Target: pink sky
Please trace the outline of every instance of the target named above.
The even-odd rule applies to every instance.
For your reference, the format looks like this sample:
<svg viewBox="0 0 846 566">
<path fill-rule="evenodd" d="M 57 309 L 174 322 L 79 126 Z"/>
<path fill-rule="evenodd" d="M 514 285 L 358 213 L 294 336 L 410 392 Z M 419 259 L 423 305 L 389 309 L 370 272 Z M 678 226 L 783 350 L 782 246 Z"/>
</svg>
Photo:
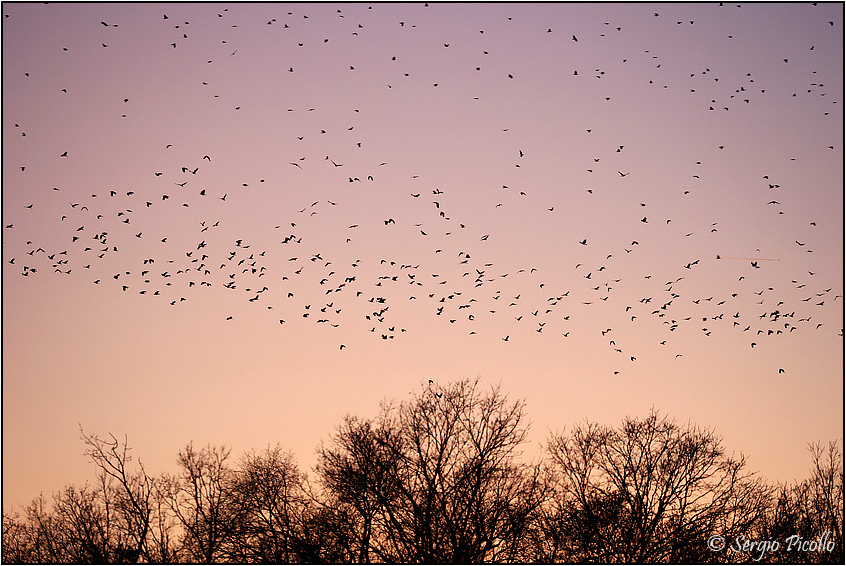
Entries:
<svg viewBox="0 0 846 566">
<path fill-rule="evenodd" d="M 125 434 L 150 473 L 174 471 L 176 451 L 187 442 L 226 444 L 236 453 L 277 443 L 294 451 L 304 469 L 346 413 L 375 417 L 380 400 L 405 397 L 427 381 L 477 376 L 526 401 L 533 428 L 527 455 L 538 454 L 547 435 L 586 418 L 610 425 L 655 407 L 678 420 L 716 429 L 730 452 L 747 454 L 750 467 L 774 481 L 804 477 L 810 464 L 806 443 L 843 438 L 843 4 L 835 4 L 214 4 L 6 4 L 3 8 L 3 509 L 93 478 L 78 432 Z"/>
</svg>

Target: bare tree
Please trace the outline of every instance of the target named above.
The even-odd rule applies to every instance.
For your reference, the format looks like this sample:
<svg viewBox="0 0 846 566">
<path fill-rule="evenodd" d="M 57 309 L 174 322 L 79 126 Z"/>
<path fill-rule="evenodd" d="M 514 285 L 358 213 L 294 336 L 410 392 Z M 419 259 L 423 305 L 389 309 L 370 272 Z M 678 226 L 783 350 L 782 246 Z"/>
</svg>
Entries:
<svg viewBox="0 0 846 566">
<path fill-rule="evenodd" d="M 71 562 L 109 562 L 115 560 L 115 551 L 121 542 L 115 510 L 111 507 L 108 486 L 93 489 L 86 485 L 81 488 L 68 487 L 54 498 L 53 514 L 63 543 L 62 559 Z"/>
<path fill-rule="evenodd" d="M 179 452 L 176 460 L 182 472 L 175 476 L 164 476 L 159 485 L 182 530 L 180 550 L 192 561 L 210 563 L 217 561 L 223 556 L 225 544 L 242 525 L 236 499 L 233 494 L 233 471 L 226 462 L 231 450 L 221 447 L 208 446 L 198 451 L 190 443 Z"/>
<path fill-rule="evenodd" d="M 527 436 L 523 401 L 509 403 L 497 386 L 484 393 L 476 382 L 464 380 L 445 387 L 431 384 L 409 402 L 398 404 L 384 403 L 379 417 L 374 423 L 348 416 L 333 439 L 334 446 L 320 448 L 317 471 L 324 487 L 349 508 L 354 520 L 357 561 L 366 562 L 370 560 L 412 562 L 493 562 L 519 559 L 524 549 L 523 538 L 542 493 L 536 468 L 519 462 L 520 448 Z"/>
<path fill-rule="evenodd" d="M 498 389 L 465 379 L 442 387 L 431 382 L 405 402 L 383 402 L 376 419 L 346 416 L 328 442 L 319 446 L 315 485 L 298 467 L 293 454 L 277 446 L 246 453 L 231 467 L 229 449 L 210 445 L 198 450 L 190 443 L 177 454 L 179 473 L 150 478 L 140 461 L 133 463 L 127 441 L 80 433 L 96 469 L 96 482 L 78 487 L 68 486 L 48 500 L 42 494 L 25 507 L 2 516 L 2 561 L 10 563 L 239 562 L 380 563 L 575 562 L 827 563 L 843 561 L 844 477 L 841 444 L 809 444 L 813 464 L 806 480 L 772 486 L 746 470 L 744 456 L 728 455 L 713 430 L 678 424 L 653 410 L 644 419 L 626 418 L 618 428 L 587 422 L 549 438 L 545 460 L 532 464 L 521 457 L 528 430 L 522 400 L 511 402 Z M 711 537 L 721 537 L 723 548 L 708 546 Z"/>
<path fill-rule="evenodd" d="M 4 563 L 57 563 L 66 561 L 63 557 L 64 541 L 62 535 L 52 515 L 46 508 L 46 504 L 43 494 L 39 494 L 28 506 L 24 508 L 22 517 L 16 512 L 12 515 L 3 513 L 3 533 L 2 556 Z"/>
<path fill-rule="evenodd" d="M 154 494 L 151 501 L 151 506 L 149 519 L 150 527 L 145 549 L 145 557 L 152 563 L 169 563 L 176 562 L 180 557 L 177 541 L 180 534 L 179 521 L 173 512 L 167 497 L 167 481 L 162 477 L 152 478 L 152 486 Z"/>
<path fill-rule="evenodd" d="M 373 539 L 375 524 L 385 501 L 392 498 L 392 487 L 395 482 L 394 472 L 398 463 L 394 455 L 378 438 L 372 427 L 372 423 L 353 416 L 346 416 L 334 437 L 334 448 L 320 446 L 317 470 L 326 491 L 323 495 L 324 503 L 340 512 L 332 514 L 334 524 L 348 533 L 348 546 L 345 550 L 359 563 L 370 563 L 373 551 L 379 555 L 379 550 L 374 548 Z M 377 556 L 381 559 L 388 559 L 388 556 Z"/>
<path fill-rule="evenodd" d="M 652 410 L 645 419 L 626 418 L 619 429 L 588 423 L 575 427 L 571 433 L 551 436 L 548 447 L 557 476 L 556 514 L 559 540 L 554 560 L 620 562 L 710 562 L 723 560 L 725 555 L 712 552 L 707 545 L 709 536 L 718 535 L 729 541 L 748 531 L 758 518 L 767 492 L 762 483 L 744 470 L 744 457 L 734 458 L 725 454 L 720 438 L 711 431 L 689 426 L 683 428 Z"/>
<path fill-rule="evenodd" d="M 2 540 L 0 561 L 4 563 L 34 563 L 39 562 L 37 550 L 34 543 L 35 537 L 34 530 L 28 522 L 21 518 L 18 512 L 3 513 L 2 522 Z"/>
<path fill-rule="evenodd" d="M 807 533 L 810 537 L 819 537 L 828 531 L 832 544 L 830 550 L 822 549 L 818 554 L 820 562 L 842 561 L 844 554 L 843 526 L 844 522 L 844 479 L 843 452 L 833 440 L 826 449 L 819 443 L 810 444 L 809 449 L 813 458 L 813 466 L 810 479 L 807 481 L 809 494 L 807 514 L 809 526 Z"/>
<path fill-rule="evenodd" d="M 81 488 L 69 486 L 53 495 L 52 509 L 48 509 L 43 495 L 36 498 L 24 510 L 25 519 L 21 520 L 17 517 L 4 516 L 3 551 L 3 562 L 69 563 L 114 561 L 114 551 L 121 538 L 116 526 L 117 518 L 102 487 L 85 485 Z"/>
<path fill-rule="evenodd" d="M 305 477 L 299 470 L 292 453 L 284 451 L 277 445 L 260 453 L 250 452 L 244 455 L 234 475 L 233 491 L 241 511 L 241 528 L 233 539 L 228 553 L 235 561 L 288 563 L 300 560 L 300 541 L 302 537 L 302 523 L 307 512 L 308 503 L 303 484 Z"/>
<path fill-rule="evenodd" d="M 53 496 L 52 508 L 48 510 L 43 495 L 35 499 L 24 511 L 24 517 L 4 515 L 3 550 L 4 561 L 17 562 L 106 562 L 119 563 L 172 561 L 174 557 L 169 539 L 173 521 L 167 519 L 168 510 L 162 509 L 162 501 L 140 462 L 138 471 L 132 472 L 128 466 L 131 459 L 126 441 L 120 442 L 111 434 L 107 440 L 80 431 L 87 447 L 86 453 L 97 467 L 96 484 L 79 487 L 69 486 Z"/>
<path fill-rule="evenodd" d="M 302 535 L 298 542 L 299 559 L 304 563 L 354 563 L 360 561 L 360 556 L 356 553 L 355 532 L 354 527 L 355 519 L 351 510 L 338 500 L 329 498 L 321 500 L 319 504 L 313 507 L 303 518 Z"/>
<path fill-rule="evenodd" d="M 160 559 L 168 557 L 160 555 L 154 557 L 147 546 L 156 495 L 152 480 L 147 474 L 140 461 L 136 473 L 127 468 L 132 459 L 126 438 L 121 442 L 111 433 L 108 440 L 92 435 L 86 434 L 80 425 L 80 434 L 87 447 L 86 454 L 98 468 L 98 476 L 103 486 L 103 493 L 109 496 L 106 501 L 121 518 L 120 524 L 116 526 L 122 530 L 123 539 L 115 550 L 115 561 L 135 563 L 141 558 L 148 562 L 156 558 Z"/>
<path fill-rule="evenodd" d="M 826 448 L 820 443 L 808 444 L 813 461 L 810 476 L 804 480 L 789 484 L 779 485 L 769 503 L 766 513 L 751 538 L 764 541 L 772 540 L 780 542 L 778 547 L 772 547 L 761 556 L 762 560 L 775 563 L 826 563 L 843 562 L 844 554 L 843 528 L 844 490 L 843 456 L 837 443 L 831 441 Z"/>
</svg>

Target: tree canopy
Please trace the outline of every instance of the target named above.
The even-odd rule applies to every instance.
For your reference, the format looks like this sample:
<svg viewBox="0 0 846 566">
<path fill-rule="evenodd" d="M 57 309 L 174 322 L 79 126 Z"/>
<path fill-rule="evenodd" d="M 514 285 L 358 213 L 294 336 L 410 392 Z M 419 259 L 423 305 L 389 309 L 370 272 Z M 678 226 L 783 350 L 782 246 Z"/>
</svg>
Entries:
<svg viewBox="0 0 846 566">
<path fill-rule="evenodd" d="M 430 381 L 406 401 L 384 401 L 376 418 L 345 415 L 336 429 L 317 449 L 317 463 L 310 474 L 300 469 L 293 454 L 276 445 L 231 459 L 227 447 L 186 445 L 177 455 L 177 473 L 153 476 L 131 455 L 127 440 L 80 433 L 97 472 L 95 482 L 54 493 L 51 504 L 42 494 L 26 507 L 3 515 L 2 560 L 11 563 L 235 562 L 240 563 L 451 563 L 654 562 L 658 563 L 811 562 L 843 561 L 843 458 L 839 443 L 809 445 L 813 464 L 808 478 L 791 484 L 773 484 L 747 468 L 745 457 L 728 452 L 716 432 L 690 424 L 682 425 L 653 409 L 645 418 L 625 417 L 618 427 L 587 421 L 548 436 L 543 455 L 532 462 L 524 457 L 529 428 L 524 400 L 510 401 L 498 386 L 484 387 L 479 380 L 464 379 L 443 386 Z"/>
</svg>

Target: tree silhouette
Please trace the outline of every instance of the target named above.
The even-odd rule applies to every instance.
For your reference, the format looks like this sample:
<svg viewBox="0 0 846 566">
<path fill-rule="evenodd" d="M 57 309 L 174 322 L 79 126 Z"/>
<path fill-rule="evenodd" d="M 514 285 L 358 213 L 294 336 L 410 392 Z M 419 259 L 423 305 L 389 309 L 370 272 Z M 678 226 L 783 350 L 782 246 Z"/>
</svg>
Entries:
<svg viewBox="0 0 846 566">
<path fill-rule="evenodd" d="M 813 465 L 807 479 L 773 486 L 746 469 L 744 457 L 727 454 L 715 432 L 689 424 L 682 426 L 653 410 L 644 418 L 627 418 L 616 428 L 587 421 L 550 438 L 539 462 L 529 463 L 522 456 L 528 430 L 522 399 L 511 403 L 498 387 L 485 388 L 467 378 L 447 385 L 425 384 L 419 393 L 402 402 L 383 402 L 375 419 L 347 415 L 327 441 L 318 447 L 313 485 L 292 454 L 276 446 L 247 453 L 230 465 L 230 449 L 210 445 L 196 450 L 191 442 L 177 453 L 178 473 L 150 477 L 140 462 L 132 463 L 128 441 L 82 433 L 87 455 L 96 466 L 95 483 L 66 487 L 48 499 L 41 495 L 25 507 L 2 515 L 2 561 L 8 563 L 172 563 L 176 562 L 299 563 L 494 563 L 623 562 L 770 563 L 843 562 L 844 481 L 842 449 L 838 443 L 809 445 Z M 735 541 L 776 541 L 778 546 L 739 548 Z M 708 541 L 717 535 L 726 545 L 720 549 L 709 548 Z"/>
<path fill-rule="evenodd" d="M 589 422 L 575 427 L 569 435 L 554 435 L 549 442 L 549 451 L 556 473 L 557 509 L 561 559 L 580 561 L 625 562 L 711 562 L 722 558 L 705 545 L 710 536 L 719 535 L 731 540 L 750 529 L 758 518 L 760 502 L 768 494 L 762 483 L 745 470 L 744 457 L 736 459 L 725 454 L 720 438 L 711 431 L 689 426 L 683 428 L 653 411 L 644 419 L 626 418 L 618 429 Z"/>
<path fill-rule="evenodd" d="M 24 510 L 25 520 L 21 522 L 18 518 L 4 515 L 3 528 L 3 562 L 56 563 L 104 562 L 115 561 L 113 551 L 117 534 L 114 528 L 115 517 L 109 505 L 105 504 L 107 498 L 101 486 L 86 485 L 80 488 L 69 486 L 53 495 L 52 510 L 48 510 L 44 497 L 40 495 Z"/>
<path fill-rule="evenodd" d="M 484 393 L 477 383 L 466 379 L 446 387 L 431 384 L 409 402 L 399 404 L 383 403 L 379 418 L 372 422 L 347 417 L 333 439 L 333 446 L 320 448 L 317 472 L 325 488 L 347 509 L 347 515 L 353 517 L 355 554 L 358 561 L 426 562 L 488 562 L 509 561 L 521 558 L 523 539 L 544 492 L 536 468 L 518 462 L 519 450 L 526 437 L 523 401 L 509 403 L 496 386 Z"/>
<path fill-rule="evenodd" d="M 382 519 L 382 506 L 385 501 L 394 501 L 395 468 L 399 465 L 395 455 L 376 437 L 385 433 L 380 430 L 374 431 L 370 421 L 363 421 L 355 417 L 346 416 L 333 439 L 335 447 L 329 448 L 322 446 L 319 450 L 319 461 L 316 470 L 325 489 L 324 499 L 334 510 L 332 524 L 348 533 L 348 537 L 343 537 L 345 549 L 351 560 L 366 563 L 371 563 L 371 553 L 375 553 L 381 561 L 389 558 L 383 554 L 379 545 L 374 546 L 374 531 L 377 521 Z"/>
<path fill-rule="evenodd" d="M 112 434 L 109 441 L 93 435 L 87 435 L 80 425 L 80 434 L 87 447 L 86 454 L 98 468 L 98 475 L 108 502 L 119 515 L 120 520 L 115 526 L 121 530 L 121 538 L 114 550 L 114 560 L 118 562 L 136 563 L 142 556 L 147 562 L 154 558 L 148 548 L 148 536 L 154 508 L 153 501 L 156 495 L 152 479 L 148 477 L 144 468 L 139 462 L 139 472 L 133 473 L 126 468 L 131 459 L 126 439 L 121 444 Z M 168 556 L 155 556 L 164 559 Z"/>
<path fill-rule="evenodd" d="M 819 443 L 808 444 L 813 463 L 810 477 L 792 484 L 782 484 L 773 489 L 773 494 L 762 519 L 757 526 L 754 537 L 759 540 L 775 540 L 783 542 L 779 548 L 768 553 L 764 558 L 772 563 L 826 563 L 843 562 L 844 554 L 843 529 L 844 495 L 844 479 L 842 451 L 834 441 L 826 447 Z M 816 541 L 822 543 L 816 548 L 808 548 L 804 551 L 796 551 L 801 541 Z"/>
<path fill-rule="evenodd" d="M 239 509 L 232 490 L 234 473 L 227 463 L 230 451 L 223 447 L 208 446 L 198 450 L 190 443 L 178 452 L 177 462 L 181 470 L 179 475 L 167 476 L 162 483 L 169 506 L 176 517 L 183 532 L 181 539 L 181 549 L 192 561 L 206 563 L 222 560 L 226 542 L 241 525 Z"/>
<path fill-rule="evenodd" d="M 309 511 L 307 494 L 304 488 L 305 475 L 300 472 L 291 452 L 285 452 L 277 445 L 260 453 L 250 452 L 244 455 L 235 473 L 232 488 L 240 513 L 240 527 L 230 543 L 229 557 L 239 562 L 288 563 L 295 561 L 302 561 L 301 550 L 303 535 L 303 524 Z"/>
</svg>

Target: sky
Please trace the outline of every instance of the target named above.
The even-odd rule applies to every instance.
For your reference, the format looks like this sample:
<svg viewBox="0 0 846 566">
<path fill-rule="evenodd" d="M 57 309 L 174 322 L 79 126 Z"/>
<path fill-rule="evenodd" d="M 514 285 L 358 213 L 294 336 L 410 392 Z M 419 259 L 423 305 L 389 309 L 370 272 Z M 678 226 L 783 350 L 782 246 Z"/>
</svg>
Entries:
<svg viewBox="0 0 846 566">
<path fill-rule="evenodd" d="M 525 456 L 537 459 L 548 436 L 587 419 L 609 425 L 656 409 L 673 419 L 716 431 L 728 453 L 747 455 L 748 468 L 775 482 L 805 478 L 811 465 L 807 443 L 843 439 L 843 3 L 463 3 L 2 4 L 2 257 L 3 509 L 95 478 L 79 433 L 124 436 L 149 473 L 176 472 L 176 452 L 189 442 L 230 446 L 234 455 L 279 443 L 307 470 L 346 414 L 375 418 L 381 401 L 417 395 L 430 379 L 443 385 L 465 377 L 500 386 L 510 399 L 524 398 L 532 429 Z"/>
</svg>

